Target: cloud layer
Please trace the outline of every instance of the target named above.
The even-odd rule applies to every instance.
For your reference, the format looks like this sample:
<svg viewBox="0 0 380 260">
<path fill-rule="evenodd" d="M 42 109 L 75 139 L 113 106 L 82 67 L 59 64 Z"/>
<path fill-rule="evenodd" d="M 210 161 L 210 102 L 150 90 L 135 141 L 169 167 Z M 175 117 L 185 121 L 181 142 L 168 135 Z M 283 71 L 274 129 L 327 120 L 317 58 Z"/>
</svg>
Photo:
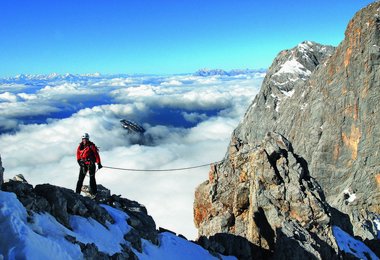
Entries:
<svg viewBox="0 0 380 260">
<path fill-rule="evenodd" d="M 49 183 L 74 189 L 79 171 L 75 157 L 75 151 L 83 132 L 90 132 L 91 140 L 99 146 L 103 165 L 112 167 L 146 169 L 161 169 L 187 167 L 222 160 L 227 149 L 231 133 L 241 119 L 246 109 L 258 90 L 263 78 L 250 74 L 231 77 L 217 75 L 205 77 L 186 75 L 179 76 L 105 77 L 84 78 L 73 80 L 54 79 L 49 81 L 34 80 L 33 84 L 29 83 L 8 82 L 0 84 L 0 128 L 2 132 L 0 136 L 0 152 L 5 169 L 5 178 L 11 178 L 17 174 L 23 174 L 31 184 Z M 183 234 L 192 239 L 196 238 L 196 230 L 193 225 L 192 206 L 195 187 L 205 180 L 209 169 L 205 167 L 186 171 L 172 172 L 136 172 L 120 171 L 103 168 L 97 174 L 97 181 L 115 193 L 144 204 L 158 225 Z M 147 130 L 144 134 L 145 145 L 138 145 L 127 131 L 121 127 L 119 120 L 124 118 L 140 123 Z"/>
</svg>

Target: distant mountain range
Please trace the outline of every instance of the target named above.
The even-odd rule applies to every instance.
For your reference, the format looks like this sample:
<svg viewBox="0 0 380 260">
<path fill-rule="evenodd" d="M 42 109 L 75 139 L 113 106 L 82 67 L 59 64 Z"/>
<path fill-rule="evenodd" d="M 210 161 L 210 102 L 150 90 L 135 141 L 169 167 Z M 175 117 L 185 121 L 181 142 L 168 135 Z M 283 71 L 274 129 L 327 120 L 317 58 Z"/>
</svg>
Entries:
<svg viewBox="0 0 380 260">
<path fill-rule="evenodd" d="M 0 83 L 5 83 L 16 82 L 21 83 L 25 82 L 42 81 L 75 81 L 93 79 L 106 78 L 125 77 L 148 76 L 152 76 L 149 74 L 103 74 L 96 72 L 97 73 L 79 74 L 73 74 L 69 73 L 61 74 L 57 73 L 45 74 L 20 74 L 13 77 L 0 78 Z M 234 76 L 248 74 L 258 74 L 266 73 L 267 69 L 236 69 L 227 71 L 220 69 L 210 69 L 204 68 L 197 71 L 192 75 L 204 77 L 217 75 L 224 76 Z"/>
<path fill-rule="evenodd" d="M 213 69 L 203 68 L 194 73 L 195 76 L 204 76 L 204 77 L 217 75 L 224 76 L 234 76 L 247 74 L 266 73 L 267 69 L 262 69 L 264 68 L 258 69 L 236 69 L 228 71 L 227 71 L 220 69 Z"/>
</svg>

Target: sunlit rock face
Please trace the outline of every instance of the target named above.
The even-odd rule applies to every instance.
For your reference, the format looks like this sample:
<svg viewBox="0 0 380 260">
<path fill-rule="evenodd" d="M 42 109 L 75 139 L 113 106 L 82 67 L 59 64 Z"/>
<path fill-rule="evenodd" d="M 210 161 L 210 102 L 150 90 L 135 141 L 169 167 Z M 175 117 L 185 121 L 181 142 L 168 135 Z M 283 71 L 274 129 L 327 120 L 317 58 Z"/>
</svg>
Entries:
<svg viewBox="0 0 380 260">
<path fill-rule="evenodd" d="M 242 121 L 233 133 L 228 151 L 222 164 L 213 166 L 208 181 L 197 188 L 194 206 L 195 222 L 199 230 L 199 235 L 209 236 L 225 232 L 246 238 L 260 248 L 275 252 L 278 237 L 277 229 L 280 222 L 286 219 L 280 230 L 286 226 L 288 221 L 306 227 L 304 218 L 311 220 L 321 212 L 326 215 L 323 221 L 312 222 L 317 225 L 326 225 L 330 214 L 330 222 L 336 223 L 337 219 L 335 213 L 348 218 L 347 231 L 366 240 L 373 240 L 377 238 L 376 220 L 380 213 L 380 123 L 380 75 L 379 71 L 380 59 L 380 3 L 376 2 L 358 12 L 349 23 L 342 43 L 336 48 L 306 41 L 291 49 L 280 52 L 269 69 L 260 91 L 248 109 Z M 272 157 L 267 153 L 268 133 L 271 137 L 278 135 L 291 144 L 292 150 L 281 148 L 280 156 Z M 259 235 L 261 228 L 255 224 L 255 214 L 263 215 L 273 231 L 267 240 Z M 311 191 L 315 191 L 320 184 L 322 195 L 316 200 L 328 204 L 334 215 L 313 208 L 318 205 L 311 198 L 316 198 Z M 311 218 L 307 210 L 298 207 L 305 197 L 315 214 Z M 316 181 L 319 185 L 301 185 L 302 176 Z M 289 181 L 282 176 L 291 176 L 294 169 L 300 179 L 291 184 L 296 179 L 289 177 Z M 294 157 L 295 161 L 289 159 L 290 154 Z M 282 240 L 281 245 L 286 247 L 286 243 Z M 306 192 L 310 195 L 299 195 Z"/>
<path fill-rule="evenodd" d="M 198 228 L 200 236 L 211 237 L 216 234 L 229 233 L 235 236 L 247 238 L 247 244 L 239 246 L 245 248 L 244 255 L 234 252 L 240 258 L 260 258 L 271 257 L 279 253 L 286 258 L 292 258 L 295 254 L 302 258 L 308 258 L 311 254 L 318 258 L 330 259 L 339 253 L 332 235 L 330 208 L 324 200 L 324 195 L 320 186 L 314 179 L 310 177 L 307 165 L 303 158 L 294 152 L 291 143 L 282 136 L 269 131 L 260 145 L 254 147 L 238 144 L 230 149 L 228 164 L 221 164 L 211 170 L 209 174 L 209 180 L 199 186 L 196 192 L 196 200 L 194 204 L 195 223 Z M 292 243 L 298 243 L 302 236 L 303 240 L 298 247 L 291 250 L 285 250 Z M 223 240 L 218 242 L 224 244 Z"/>
</svg>

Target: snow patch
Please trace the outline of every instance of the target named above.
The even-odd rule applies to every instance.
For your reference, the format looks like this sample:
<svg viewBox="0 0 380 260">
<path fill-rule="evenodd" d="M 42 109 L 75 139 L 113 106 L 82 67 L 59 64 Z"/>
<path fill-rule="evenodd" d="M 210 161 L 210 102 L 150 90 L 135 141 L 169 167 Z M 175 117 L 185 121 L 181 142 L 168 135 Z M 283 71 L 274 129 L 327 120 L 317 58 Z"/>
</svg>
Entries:
<svg viewBox="0 0 380 260">
<path fill-rule="evenodd" d="M 279 112 L 280 107 L 280 103 L 282 102 L 278 101 L 276 105 L 276 107 L 275 111 L 278 112 Z"/>
<path fill-rule="evenodd" d="M 109 206 L 105 205 L 100 205 L 105 208 L 115 221 L 115 224 L 106 223 L 107 227 L 103 226 L 98 222 L 91 218 L 86 218 L 78 216 L 72 216 L 70 219 L 70 224 L 76 234 L 77 240 L 83 243 L 95 243 L 99 250 L 108 254 L 111 255 L 121 251 L 122 247 L 121 248 L 120 244 L 125 244 L 124 235 L 129 232 L 131 228 L 127 223 L 126 219 L 129 218 L 125 212 L 117 210 Z"/>
<path fill-rule="evenodd" d="M 26 210 L 14 193 L 0 191 L 0 231 L 1 237 L 7 239 L 0 239 L 0 259 L 55 259 L 59 260 L 84 259 L 79 244 L 74 244 L 66 239 L 67 235 L 74 237 L 78 241 L 85 244 L 89 243 L 93 243 L 97 246 L 98 250 L 110 255 L 122 251 L 121 244 L 130 244 L 124 240 L 124 235 L 129 232 L 131 228 L 126 221 L 129 217 L 125 212 L 116 209 L 107 205 L 102 205 L 116 222 L 114 224 L 106 223 L 106 227 L 91 218 L 86 218 L 74 215 L 70 217 L 70 224 L 74 230 L 68 229 L 59 223 L 54 217 L 47 213 L 39 214 L 34 214 L 30 221 Z M 143 252 L 141 253 L 132 248 L 133 252 L 141 259 L 224 259 L 228 260 L 237 258 L 228 256 L 222 256 L 216 257 L 200 246 L 167 232 L 159 234 L 160 246 L 156 246 L 146 240 L 142 240 L 142 244 Z"/>
<path fill-rule="evenodd" d="M 371 249 L 366 246 L 363 242 L 357 240 L 352 237 L 347 233 L 338 227 L 333 225 L 332 230 L 333 228 L 333 234 L 335 238 L 340 250 L 351 254 L 360 259 L 368 259 L 368 255 L 371 259 L 379 259 L 372 251 Z"/>
<path fill-rule="evenodd" d="M 377 229 L 377 238 L 380 239 L 380 219 L 378 219 L 380 218 L 376 219 L 372 222 L 374 222 Z"/>
<path fill-rule="evenodd" d="M 81 259 L 83 256 L 78 245 L 71 244 L 65 240 L 64 236 L 71 232 L 55 221 L 52 217 L 47 214 L 37 215 L 34 216 L 34 224 L 28 223 L 26 210 L 17 198 L 14 193 L 0 191 L 0 232 L 2 237 L 6 237 L 8 239 L 0 239 L 0 251 L 5 259 L 51 259 L 52 255 L 56 259 Z"/>
<path fill-rule="evenodd" d="M 277 75 L 286 74 L 300 75 L 309 76 L 311 73 L 311 71 L 307 69 L 300 63 L 297 60 L 293 59 L 288 61 L 287 61 L 283 64 L 282 64 L 280 68 L 273 76 Z"/>
<path fill-rule="evenodd" d="M 281 92 L 287 97 L 292 97 L 295 91 L 294 89 L 293 89 L 289 91 L 281 90 Z"/>
<path fill-rule="evenodd" d="M 349 203 L 353 202 L 356 198 L 356 194 L 352 192 L 351 193 L 349 189 L 346 189 L 343 191 L 344 195 L 345 201 Z"/>
<path fill-rule="evenodd" d="M 310 47 L 311 42 L 307 41 L 308 42 L 305 42 L 298 44 L 297 48 L 298 46 L 298 48 L 301 52 L 305 52 L 311 49 L 311 45 Z"/>
<path fill-rule="evenodd" d="M 308 103 L 303 103 L 300 108 L 302 110 L 304 110 L 308 105 Z"/>
<path fill-rule="evenodd" d="M 142 240 L 143 253 L 139 253 L 138 251 L 134 250 L 134 252 L 140 260 L 147 260 L 154 259 L 158 260 L 175 259 L 187 260 L 200 259 L 219 259 L 211 255 L 208 251 L 201 247 L 182 238 L 176 236 L 168 232 L 163 233 L 159 234 L 160 245 L 159 247 L 150 243 L 146 240 Z M 221 258 L 227 260 L 232 259 L 236 259 L 235 257 L 227 256 L 221 256 Z"/>
</svg>

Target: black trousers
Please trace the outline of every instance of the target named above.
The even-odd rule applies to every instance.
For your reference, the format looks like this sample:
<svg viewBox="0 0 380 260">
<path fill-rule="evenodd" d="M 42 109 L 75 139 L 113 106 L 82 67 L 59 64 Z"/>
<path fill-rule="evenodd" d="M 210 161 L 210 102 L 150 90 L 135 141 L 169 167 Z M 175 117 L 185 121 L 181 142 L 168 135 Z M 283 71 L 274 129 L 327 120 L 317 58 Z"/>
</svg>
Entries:
<svg viewBox="0 0 380 260">
<path fill-rule="evenodd" d="M 90 164 L 88 165 L 87 165 L 80 167 L 79 175 L 76 188 L 76 193 L 80 194 L 82 186 L 83 186 L 83 182 L 85 178 L 87 171 L 89 172 L 90 178 L 90 193 L 93 194 L 93 195 L 97 193 L 97 186 L 95 176 L 95 164 Z"/>
</svg>

